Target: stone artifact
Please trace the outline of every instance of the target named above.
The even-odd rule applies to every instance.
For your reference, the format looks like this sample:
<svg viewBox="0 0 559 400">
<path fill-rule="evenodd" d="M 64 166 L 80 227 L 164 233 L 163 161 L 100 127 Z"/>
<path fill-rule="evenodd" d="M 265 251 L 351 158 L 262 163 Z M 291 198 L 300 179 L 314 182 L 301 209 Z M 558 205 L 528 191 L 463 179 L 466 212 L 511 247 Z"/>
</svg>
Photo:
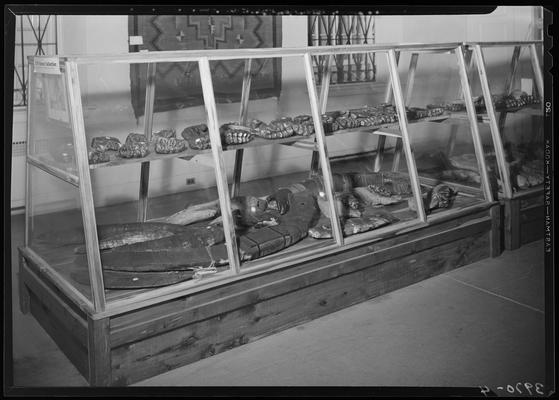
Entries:
<svg viewBox="0 0 559 400">
<path fill-rule="evenodd" d="M 456 190 L 445 184 L 439 184 L 432 189 L 423 193 L 422 192 L 422 196 L 426 213 L 429 214 L 433 210 L 439 208 L 450 208 L 454 199 L 457 194 Z M 408 200 L 408 204 L 409 208 L 413 211 L 417 211 L 417 205 L 415 198 L 411 197 Z"/>
<path fill-rule="evenodd" d="M 183 151 L 187 148 L 187 144 L 186 140 L 181 139 L 172 137 L 171 138 L 161 137 L 157 137 L 155 140 L 155 152 L 159 154 L 170 154 L 179 153 Z"/>
<path fill-rule="evenodd" d="M 187 141 L 190 148 L 197 150 L 203 150 L 211 148 L 208 128 L 206 124 L 198 124 L 186 128 L 181 132 L 181 136 Z"/>
<path fill-rule="evenodd" d="M 110 161 L 110 158 L 108 153 L 104 151 L 93 150 L 88 152 L 88 159 L 90 164 L 97 164 L 104 163 Z"/>
<path fill-rule="evenodd" d="M 136 133 L 130 133 L 127 137 L 125 143 L 119 149 L 118 153 L 120 157 L 127 158 L 141 158 L 146 156 L 149 152 L 149 144 L 145 135 Z"/>
<path fill-rule="evenodd" d="M 118 151 L 121 146 L 120 140 L 118 138 L 107 136 L 101 136 L 99 137 L 93 137 L 91 144 L 92 149 L 100 152 L 111 151 Z"/>
</svg>

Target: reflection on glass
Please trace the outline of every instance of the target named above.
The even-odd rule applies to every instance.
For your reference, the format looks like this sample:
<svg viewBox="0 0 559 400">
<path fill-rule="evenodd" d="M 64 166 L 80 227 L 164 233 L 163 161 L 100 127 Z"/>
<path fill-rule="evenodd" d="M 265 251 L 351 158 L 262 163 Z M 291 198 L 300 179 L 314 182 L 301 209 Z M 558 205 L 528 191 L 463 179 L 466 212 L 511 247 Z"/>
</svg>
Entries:
<svg viewBox="0 0 559 400">
<path fill-rule="evenodd" d="M 495 109 L 498 129 L 503 148 L 505 167 L 508 171 L 512 193 L 521 192 L 526 189 L 540 186 L 543 182 L 544 156 L 543 133 L 543 112 L 541 104 L 541 94 L 537 84 L 536 72 L 541 74 L 541 71 L 534 71 L 533 55 L 529 45 L 482 47 L 485 73 L 491 96 L 491 100 Z M 477 97 L 476 110 L 483 118 L 486 114 L 486 99 L 481 95 Z M 493 170 L 497 168 L 496 158 L 488 153 L 488 163 Z M 502 182 L 500 178 L 497 185 L 499 191 L 503 191 Z"/>
<path fill-rule="evenodd" d="M 85 235 L 80 205 L 78 188 L 50 175 L 32 165 L 28 165 L 29 186 L 33 191 L 29 194 L 28 247 L 45 260 L 48 265 L 86 297 L 91 299 L 91 292 L 89 278 L 87 258 L 85 252 Z"/>
<path fill-rule="evenodd" d="M 428 121 L 410 121 L 409 128 L 410 142 L 422 187 L 425 210 L 428 215 L 438 213 L 445 209 L 458 209 L 475 203 L 484 199 L 481 173 L 475 151 L 472 131 L 467 115 L 455 119 L 451 113 L 465 112 L 466 108 L 464 102 L 457 56 L 454 52 L 440 53 L 414 53 L 403 52 L 400 59 L 400 70 L 406 81 L 405 97 L 408 113 L 420 104 L 427 104 L 427 109 L 437 108 L 443 111 L 441 118 Z"/>
<path fill-rule="evenodd" d="M 29 129 L 29 155 L 49 165 L 76 175 L 76 163 L 72 132 L 70 124 L 69 112 L 64 75 L 55 75 L 31 72 L 29 92 L 29 107 L 34 111 L 30 114 Z"/>
</svg>

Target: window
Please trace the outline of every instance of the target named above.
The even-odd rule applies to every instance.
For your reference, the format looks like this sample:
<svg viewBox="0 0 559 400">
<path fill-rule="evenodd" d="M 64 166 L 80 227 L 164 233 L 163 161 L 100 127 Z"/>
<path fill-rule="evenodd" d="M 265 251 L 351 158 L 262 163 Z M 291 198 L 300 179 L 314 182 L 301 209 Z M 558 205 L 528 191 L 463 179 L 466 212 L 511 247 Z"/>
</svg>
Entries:
<svg viewBox="0 0 559 400">
<path fill-rule="evenodd" d="M 375 17 L 368 15 L 316 15 L 308 18 L 308 46 L 359 44 L 375 44 Z M 350 54 L 336 55 L 332 66 L 330 84 L 339 84 L 361 82 L 374 82 L 376 77 L 375 53 L 367 54 Z M 326 57 L 314 57 L 313 59 L 316 82 L 321 84 L 325 66 Z"/>
<path fill-rule="evenodd" d="M 57 20 L 56 16 L 50 15 L 18 15 L 16 18 L 15 51 L 14 70 L 14 107 L 23 106 L 27 106 L 27 86 L 28 72 L 27 57 L 33 55 L 44 55 L 57 54 L 58 50 L 57 45 Z"/>
</svg>

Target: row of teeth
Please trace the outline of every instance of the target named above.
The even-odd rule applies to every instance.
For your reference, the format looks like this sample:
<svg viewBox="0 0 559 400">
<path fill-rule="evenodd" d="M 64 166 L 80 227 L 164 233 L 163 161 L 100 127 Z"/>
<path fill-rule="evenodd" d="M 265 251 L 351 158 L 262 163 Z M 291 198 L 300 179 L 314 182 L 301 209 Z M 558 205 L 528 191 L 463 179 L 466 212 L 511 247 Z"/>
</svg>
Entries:
<svg viewBox="0 0 559 400">
<path fill-rule="evenodd" d="M 226 144 L 240 144 L 245 143 L 251 140 L 252 140 L 253 136 L 251 133 L 243 130 L 239 130 L 231 129 L 226 132 L 225 136 L 225 140 Z"/>
</svg>

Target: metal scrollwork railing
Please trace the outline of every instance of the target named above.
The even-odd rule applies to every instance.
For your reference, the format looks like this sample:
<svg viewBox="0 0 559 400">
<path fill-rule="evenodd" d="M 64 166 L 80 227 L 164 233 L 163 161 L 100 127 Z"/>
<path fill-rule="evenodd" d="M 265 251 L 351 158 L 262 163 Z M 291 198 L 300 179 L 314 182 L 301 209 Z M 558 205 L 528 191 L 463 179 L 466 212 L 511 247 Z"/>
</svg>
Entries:
<svg viewBox="0 0 559 400">
<path fill-rule="evenodd" d="M 358 44 L 375 44 L 375 18 L 371 15 L 313 15 L 308 18 L 308 46 Z M 376 78 L 376 66 L 374 53 L 366 54 L 343 54 L 335 56 L 330 80 L 330 84 L 337 84 L 361 82 L 374 82 Z M 317 84 L 321 84 L 325 65 L 326 57 L 313 57 L 313 67 Z"/>
<path fill-rule="evenodd" d="M 27 106 L 28 102 L 27 89 L 28 84 L 27 79 L 28 73 L 27 56 L 34 55 L 42 55 L 57 54 L 58 50 L 57 19 L 55 15 L 18 15 L 16 22 L 16 29 L 14 71 L 14 107 Z"/>
</svg>

